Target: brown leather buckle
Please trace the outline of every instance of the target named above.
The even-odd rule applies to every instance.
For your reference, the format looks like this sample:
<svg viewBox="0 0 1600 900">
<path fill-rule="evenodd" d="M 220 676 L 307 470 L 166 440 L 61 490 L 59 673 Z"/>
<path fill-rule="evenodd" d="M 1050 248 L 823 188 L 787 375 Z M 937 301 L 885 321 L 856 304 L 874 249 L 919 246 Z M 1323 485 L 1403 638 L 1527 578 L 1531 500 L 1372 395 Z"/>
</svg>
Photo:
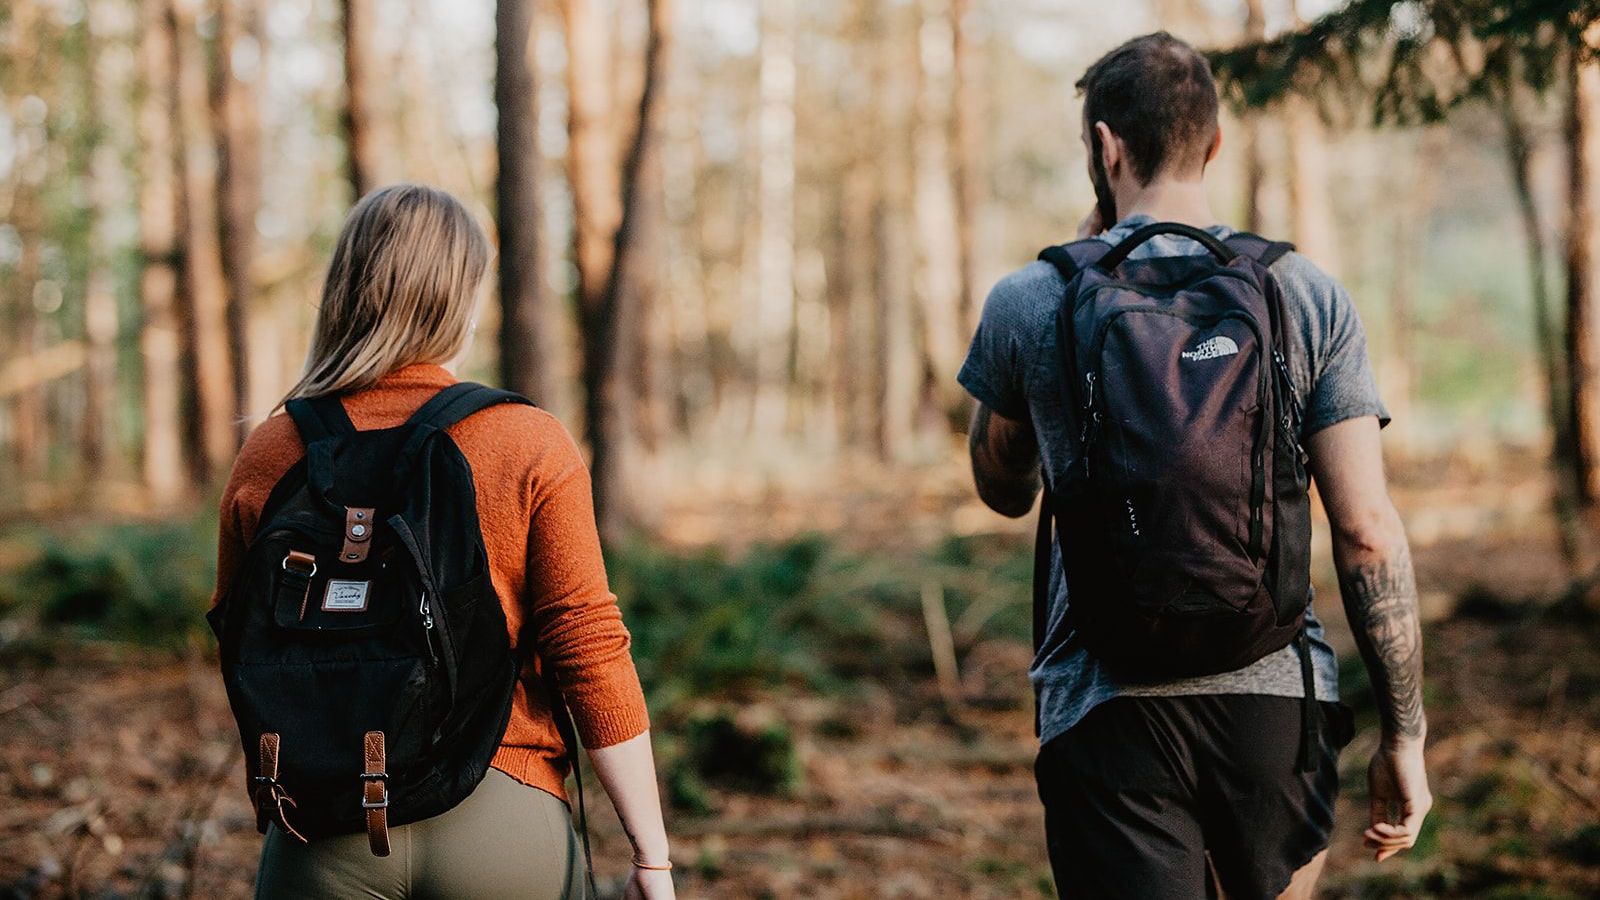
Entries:
<svg viewBox="0 0 1600 900">
<path fill-rule="evenodd" d="M 287 834 L 303 843 L 308 840 L 287 821 L 285 804 L 293 808 L 297 804 L 277 780 L 280 737 L 278 733 L 268 732 L 260 735 L 258 751 L 258 772 L 252 779 L 255 786 L 252 792 L 252 800 L 256 807 L 258 829 L 264 833 L 269 822 L 276 822 Z"/>
<path fill-rule="evenodd" d="M 291 571 L 309 578 L 313 577 L 317 571 L 316 557 L 312 554 L 297 550 L 290 550 L 282 562 L 281 567 L 286 571 Z"/>
<path fill-rule="evenodd" d="M 390 850 L 386 809 L 390 805 L 387 784 L 385 741 L 382 731 L 370 731 L 365 734 L 363 742 L 364 770 L 360 777 L 363 783 L 361 805 L 364 811 L 370 847 L 373 854 L 380 857 L 389 856 Z"/>
<path fill-rule="evenodd" d="M 301 591 L 301 601 L 299 607 L 299 620 L 303 622 L 307 610 L 312 581 L 318 569 L 316 557 L 312 554 L 297 550 L 290 550 L 280 565 L 287 575 L 304 582 Z"/>
<path fill-rule="evenodd" d="M 340 560 L 347 563 L 358 563 L 366 561 L 375 524 L 375 508 L 347 507 L 344 534 L 344 540 L 340 553 Z"/>
</svg>

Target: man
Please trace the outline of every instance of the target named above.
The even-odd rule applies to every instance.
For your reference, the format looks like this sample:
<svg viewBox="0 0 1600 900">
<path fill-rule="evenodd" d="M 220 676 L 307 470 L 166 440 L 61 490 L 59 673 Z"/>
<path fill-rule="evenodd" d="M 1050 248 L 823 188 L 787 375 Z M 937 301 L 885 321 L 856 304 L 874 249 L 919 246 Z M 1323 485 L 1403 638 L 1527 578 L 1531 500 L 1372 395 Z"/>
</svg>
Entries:
<svg viewBox="0 0 1600 900">
<path fill-rule="evenodd" d="M 1293 643 L 1233 672 L 1156 682 L 1123 679 L 1089 651 L 1066 621 L 1069 604 L 1058 547 L 1052 547 L 1047 610 L 1030 677 L 1037 694 L 1041 745 L 1037 773 L 1055 879 L 1063 897 L 1192 898 L 1213 893 L 1213 878 L 1228 898 L 1310 896 L 1325 859 L 1337 786 L 1337 755 L 1349 735 L 1348 711 L 1337 704 L 1337 662 L 1314 615 L 1307 611 L 1306 630 L 1317 705 L 1306 707 L 1302 661 Z M 1421 646 L 1414 579 L 1404 529 L 1387 495 L 1378 434 L 1388 417 L 1375 388 L 1361 324 L 1345 289 L 1302 256 L 1289 252 L 1269 268 L 1283 293 L 1289 376 L 1304 404 L 1299 438 L 1329 519 L 1344 608 L 1377 696 L 1383 736 L 1369 768 L 1371 807 L 1365 844 L 1381 861 L 1414 844 L 1431 801 L 1424 769 Z M 1113 244 L 1151 222 L 1179 222 L 1228 238 L 1208 205 L 1203 175 L 1221 146 L 1216 88 L 1204 56 L 1165 32 L 1131 40 L 1096 62 L 1076 85 L 1084 99 L 1083 136 L 1098 203 L 1078 231 Z M 1017 518 L 1031 510 L 1042 476 L 1058 488 L 1074 463 L 1078 436 L 1061 398 L 1061 363 L 1051 336 L 1067 284 L 1054 266 L 1037 261 L 999 281 L 988 298 L 959 381 L 979 401 L 969 435 L 977 493 L 995 511 Z M 1204 253 L 1194 240 L 1166 235 L 1143 243 L 1131 258 Z M 1301 728 L 1304 711 L 1321 714 L 1320 728 Z"/>
</svg>

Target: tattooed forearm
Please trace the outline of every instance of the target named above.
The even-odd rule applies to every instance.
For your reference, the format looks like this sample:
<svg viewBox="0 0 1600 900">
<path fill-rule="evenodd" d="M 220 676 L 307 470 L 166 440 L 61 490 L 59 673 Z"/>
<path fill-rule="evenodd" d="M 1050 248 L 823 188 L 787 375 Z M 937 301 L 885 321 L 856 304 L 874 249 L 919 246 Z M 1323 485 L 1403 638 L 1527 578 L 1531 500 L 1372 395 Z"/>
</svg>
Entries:
<svg viewBox="0 0 1600 900">
<path fill-rule="evenodd" d="M 1398 553 L 1392 553 L 1386 558 L 1343 568 L 1339 579 L 1343 600 L 1354 636 L 1367 667 L 1377 699 L 1385 737 L 1412 739 L 1422 736 L 1424 725 L 1422 697 L 1422 643 L 1415 582 L 1409 551 L 1402 545 Z"/>
<path fill-rule="evenodd" d="M 1040 487 L 1038 446 L 1031 424 L 995 415 L 988 407 L 978 404 L 969 433 L 969 446 L 977 491 L 986 504 L 1004 515 L 1016 517 L 1027 514 Z"/>
</svg>

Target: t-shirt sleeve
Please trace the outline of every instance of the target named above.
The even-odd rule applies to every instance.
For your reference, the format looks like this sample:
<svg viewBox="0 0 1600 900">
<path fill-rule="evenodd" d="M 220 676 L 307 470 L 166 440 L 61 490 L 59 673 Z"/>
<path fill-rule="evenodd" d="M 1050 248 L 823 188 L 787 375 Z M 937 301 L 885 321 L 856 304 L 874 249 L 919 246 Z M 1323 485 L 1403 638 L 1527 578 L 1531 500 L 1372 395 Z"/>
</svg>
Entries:
<svg viewBox="0 0 1600 900">
<path fill-rule="evenodd" d="M 1027 420 L 1028 412 L 1023 375 L 1024 371 L 1023 324 L 1020 306 L 1024 299 L 1015 281 L 1015 275 L 998 282 L 987 297 L 966 358 L 957 376 L 958 382 L 980 403 L 1004 417 L 1015 420 Z"/>
<path fill-rule="evenodd" d="M 1377 416 L 1381 427 L 1389 424 L 1390 416 L 1381 399 L 1368 352 L 1364 327 L 1352 300 L 1343 286 L 1308 263 L 1302 263 L 1315 277 L 1302 277 L 1315 301 L 1310 336 L 1312 387 L 1306 406 L 1303 433 L 1309 435 L 1342 421 L 1367 416 Z"/>
</svg>

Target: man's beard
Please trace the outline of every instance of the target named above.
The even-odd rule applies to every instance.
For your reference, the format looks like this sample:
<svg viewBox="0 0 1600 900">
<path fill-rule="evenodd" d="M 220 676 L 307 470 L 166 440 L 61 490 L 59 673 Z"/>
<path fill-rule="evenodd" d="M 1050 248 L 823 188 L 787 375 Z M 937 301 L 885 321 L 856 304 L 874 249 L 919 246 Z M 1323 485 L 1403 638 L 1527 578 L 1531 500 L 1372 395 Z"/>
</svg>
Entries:
<svg viewBox="0 0 1600 900">
<path fill-rule="evenodd" d="M 1093 155 L 1091 184 L 1095 194 L 1103 230 L 1110 230 L 1118 221 L 1114 194 L 1111 190 L 1104 165 L 1101 141 L 1097 131 L 1091 135 L 1091 151 Z"/>
</svg>

